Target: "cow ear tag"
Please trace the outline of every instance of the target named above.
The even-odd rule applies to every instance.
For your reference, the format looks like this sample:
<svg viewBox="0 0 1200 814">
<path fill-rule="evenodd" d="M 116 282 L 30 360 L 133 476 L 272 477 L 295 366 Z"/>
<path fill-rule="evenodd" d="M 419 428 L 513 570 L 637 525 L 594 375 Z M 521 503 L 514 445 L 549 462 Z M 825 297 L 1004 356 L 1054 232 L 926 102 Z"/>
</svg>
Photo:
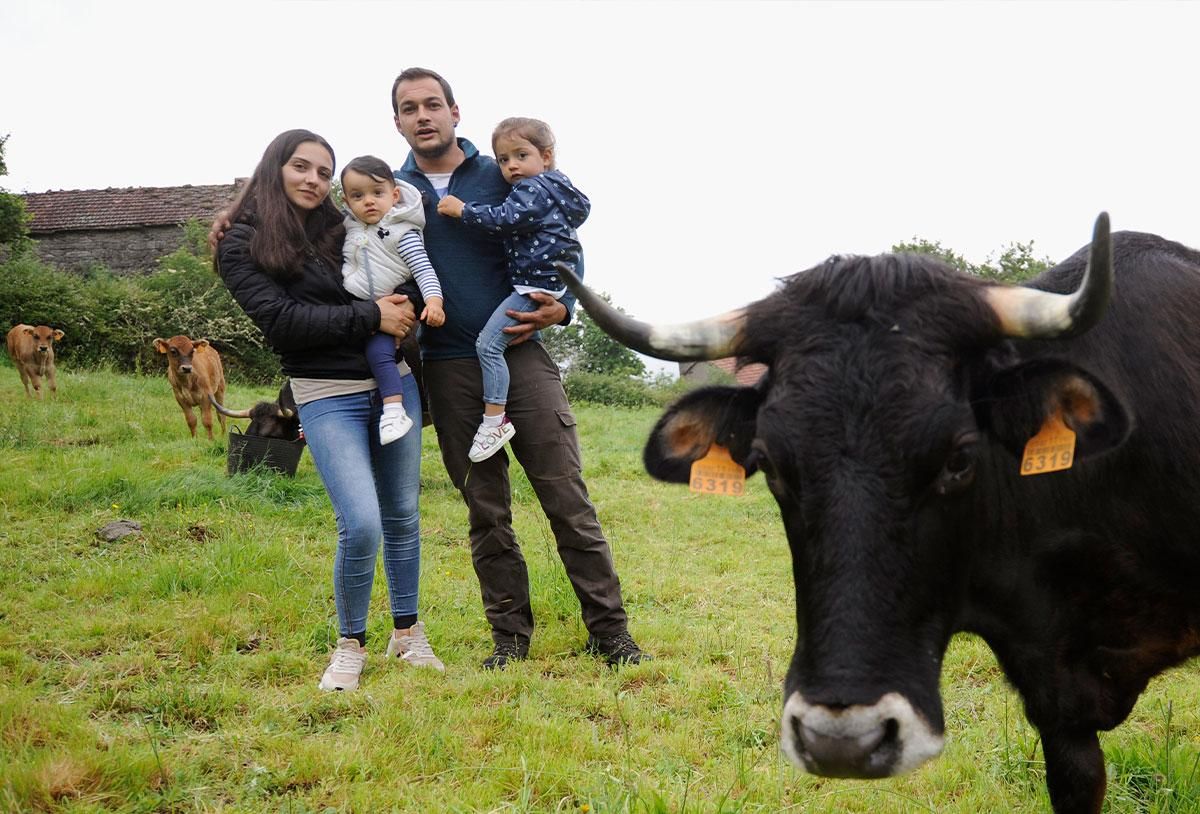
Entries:
<svg viewBox="0 0 1200 814">
<path fill-rule="evenodd" d="M 692 463 L 690 477 L 690 491 L 699 493 L 733 495 L 743 495 L 745 491 L 745 469 L 732 459 L 727 449 L 717 444 L 712 444 L 704 457 L 696 460 Z"/>
<path fill-rule="evenodd" d="M 1067 469 L 1073 466 L 1076 434 L 1063 423 L 1061 409 L 1048 417 L 1040 430 L 1027 443 L 1022 457 L 1021 476 L 1044 474 Z"/>
</svg>

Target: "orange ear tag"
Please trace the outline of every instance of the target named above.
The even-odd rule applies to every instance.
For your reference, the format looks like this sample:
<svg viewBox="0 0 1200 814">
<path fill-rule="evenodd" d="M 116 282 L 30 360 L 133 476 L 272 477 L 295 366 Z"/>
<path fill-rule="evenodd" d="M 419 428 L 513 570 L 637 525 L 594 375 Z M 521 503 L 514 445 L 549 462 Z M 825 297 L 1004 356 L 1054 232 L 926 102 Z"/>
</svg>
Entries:
<svg viewBox="0 0 1200 814">
<path fill-rule="evenodd" d="M 728 449 L 716 444 L 712 444 L 705 456 L 693 462 L 690 475 L 690 491 L 700 493 L 732 495 L 743 495 L 745 488 L 745 471 L 743 467 L 732 460 Z"/>
<path fill-rule="evenodd" d="M 1021 476 L 1043 474 L 1070 468 L 1074 461 L 1076 434 L 1063 423 L 1061 410 L 1048 417 L 1040 431 L 1027 442 L 1022 459 L 1021 468 Z"/>
</svg>

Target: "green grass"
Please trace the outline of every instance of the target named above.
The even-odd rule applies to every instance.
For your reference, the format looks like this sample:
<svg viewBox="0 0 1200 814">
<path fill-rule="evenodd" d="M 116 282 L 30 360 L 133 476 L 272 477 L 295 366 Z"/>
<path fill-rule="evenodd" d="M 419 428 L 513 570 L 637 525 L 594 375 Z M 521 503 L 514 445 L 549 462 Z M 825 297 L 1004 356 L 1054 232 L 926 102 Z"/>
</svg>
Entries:
<svg viewBox="0 0 1200 814">
<path fill-rule="evenodd" d="M 135 378 L 104 372 L 62 371 L 57 399 L 26 401 L 14 370 L 0 367 L 0 811 L 413 812 L 1040 812 L 1048 810 L 1040 745 L 987 647 L 975 637 L 957 636 L 947 655 L 944 682 L 948 743 L 941 758 L 909 776 L 870 783 L 807 777 L 782 759 L 777 745 L 782 683 L 794 638 L 790 560 L 776 509 L 760 478 L 741 499 L 698 496 L 651 480 L 640 470 L 640 447 L 658 411 L 578 406 L 588 486 L 613 547 L 635 636 L 658 660 L 615 672 L 579 652 L 586 635 L 545 519 L 519 469 L 514 469 L 514 519 L 530 568 L 538 627 L 530 659 L 496 675 L 477 668 L 491 648 L 467 545 L 465 509 L 442 470 L 433 433 L 426 432 L 424 457 L 422 615 L 448 671 L 443 675 L 383 664 L 381 654 L 390 623 L 382 575 L 377 577 L 369 631 L 372 656 L 359 693 L 327 695 L 315 690 L 336 630 L 331 588 L 332 512 L 307 454 L 294 480 L 259 474 L 225 476 L 225 442 L 190 438 L 164 377 Z M 1200 665 L 1193 663 L 1155 679 L 1127 723 L 1102 738 L 1109 767 L 1108 812 L 1200 812 Z M 96 528 L 121 517 L 139 521 L 143 532 L 109 544 L 95 537 Z M 227 400 L 236 407 L 273 395 L 272 389 L 232 386 Z"/>
</svg>

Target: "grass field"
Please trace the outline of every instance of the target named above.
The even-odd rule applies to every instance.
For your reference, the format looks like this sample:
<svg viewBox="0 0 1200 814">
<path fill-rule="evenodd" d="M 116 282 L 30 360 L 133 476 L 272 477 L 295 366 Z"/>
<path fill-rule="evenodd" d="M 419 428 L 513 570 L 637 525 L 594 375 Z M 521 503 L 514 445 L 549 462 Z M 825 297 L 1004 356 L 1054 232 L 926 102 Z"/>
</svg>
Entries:
<svg viewBox="0 0 1200 814">
<path fill-rule="evenodd" d="M 225 476 L 225 441 L 191 440 L 164 378 L 63 370 L 57 399 L 27 402 L 14 370 L 0 367 L 0 811 L 413 812 L 1047 812 L 1040 744 L 986 646 L 969 635 L 954 639 L 943 674 L 947 747 L 940 759 L 903 778 L 865 782 L 810 778 L 783 761 L 777 744 L 782 682 L 795 637 L 789 555 L 775 506 L 761 479 L 751 480 L 746 498 L 704 497 L 649 480 L 640 467 L 640 447 L 658 412 L 577 406 L 588 485 L 615 554 L 635 637 L 657 660 L 615 672 L 579 652 L 586 635 L 547 524 L 519 470 L 514 468 L 514 515 L 532 576 L 537 627 L 530 659 L 498 674 L 478 669 L 491 647 L 466 542 L 465 509 L 444 475 L 432 431 L 426 431 L 423 476 L 422 616 L 447 673 L 406 669 L 381 660 L 390 623 L 382 574 L 377 577 L 369 631 L 371 658 L 357 694 L 323 694 L 315 687 L 336 632 L 331 585 L 333 516 L 307 452 L 295 480 L 260 474 Z M 1200 664 L 1194 662 L 1154 680 L 1127 723 L 1101 738 L 1109 765 L 1108 812 L 1200 812 Z M 121 517 L 141 522 L 143 533 L 108 543 L 94 535 L 99 526 Z M 271 390 L 232 386 L 228 401 L 238 407 L 272 394 Z"/>
</svg>

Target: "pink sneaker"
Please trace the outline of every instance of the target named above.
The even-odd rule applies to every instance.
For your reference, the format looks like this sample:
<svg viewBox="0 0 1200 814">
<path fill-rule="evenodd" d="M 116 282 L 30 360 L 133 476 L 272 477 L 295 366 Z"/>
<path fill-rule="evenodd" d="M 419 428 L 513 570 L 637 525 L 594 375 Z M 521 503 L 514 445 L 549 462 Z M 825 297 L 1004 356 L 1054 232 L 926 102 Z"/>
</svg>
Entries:
<svg viewBox="0 0 1200 814">
<path fill-rule="evenodd" d="M 355 639 L 342 637 L 338 639 L 337 646 L 319 684 L 319 689 L 326 691 L 352 691 L 358 688 L 360 675 L 366 663 L 366 652 Z"/>
<path fill-rule="evenodd" d="M 409 665 L 419 667 L 430 667 L 439 671 L 444 671 L 444 664 L 434 653 L 426 635 L 423 622 L 417 622 L 405 634 L 397 636 L 395 630 L 389 640 L 385 655 L 389 658 L 396 658 Z"/>
</svg>

